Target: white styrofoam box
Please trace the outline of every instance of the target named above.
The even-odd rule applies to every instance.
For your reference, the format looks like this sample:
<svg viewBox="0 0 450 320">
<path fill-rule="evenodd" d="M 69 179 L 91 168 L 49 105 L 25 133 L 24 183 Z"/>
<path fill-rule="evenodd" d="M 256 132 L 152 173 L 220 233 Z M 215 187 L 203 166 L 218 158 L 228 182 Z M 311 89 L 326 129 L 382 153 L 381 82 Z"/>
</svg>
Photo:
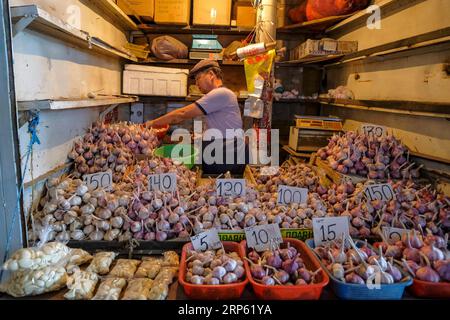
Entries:
<svg viewBox="0 0 450 320">
<path fill-rule="evenodd" d="M 169 68 L 137 65 L 126 65 L 123 74 L 123 93 L 126 94 L 140 95 L 159 96 L 174 96 L 183 97 L 187 96 L 188 69 Z"/>
</svg>

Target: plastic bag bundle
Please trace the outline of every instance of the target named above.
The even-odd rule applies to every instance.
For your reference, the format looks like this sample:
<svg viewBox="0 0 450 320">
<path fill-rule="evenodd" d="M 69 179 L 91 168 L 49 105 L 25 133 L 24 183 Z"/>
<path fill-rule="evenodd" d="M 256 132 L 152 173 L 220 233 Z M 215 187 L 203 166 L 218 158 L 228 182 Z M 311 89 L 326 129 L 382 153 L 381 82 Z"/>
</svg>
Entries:
<svg viewBox="0 0 450 320">
<path fill-rule="evenodd" d="M 151 46 L 151 50 L 154 55 L 158 58 L 164 60 L 180 59 L 184 59 L 188 57 L 188 47 L 178 40 L 169 36 L 165 35 L 156 38 L 152 40 Z"/>
</svg>

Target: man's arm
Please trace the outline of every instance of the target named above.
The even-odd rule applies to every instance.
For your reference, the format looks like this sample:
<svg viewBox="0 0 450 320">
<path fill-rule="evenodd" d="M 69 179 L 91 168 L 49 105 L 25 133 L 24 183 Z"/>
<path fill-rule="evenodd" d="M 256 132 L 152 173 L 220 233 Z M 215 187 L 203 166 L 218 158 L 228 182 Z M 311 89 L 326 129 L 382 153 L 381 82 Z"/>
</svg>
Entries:
<svg viewBox="0 0 450 320">
<path fill-rule="evenodd" d="M 184 121 L 200 116 L 204 114 L 202 110 L 194 103 L 179 109 L 173 111 L 154 120 L 149 121 L 146 123 L 148 127 L 155 126 L 163 126 L 169 124 L 169 125 L 174 124 L 178 124 Z"/>
</svg>

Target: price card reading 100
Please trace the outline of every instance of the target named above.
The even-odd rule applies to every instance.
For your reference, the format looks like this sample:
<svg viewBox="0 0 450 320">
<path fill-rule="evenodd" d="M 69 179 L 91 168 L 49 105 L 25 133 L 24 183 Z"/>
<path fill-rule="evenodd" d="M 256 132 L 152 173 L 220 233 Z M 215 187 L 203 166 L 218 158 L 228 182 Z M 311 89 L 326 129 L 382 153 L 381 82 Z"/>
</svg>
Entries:
<svg viewBox="0 0 450 320">
<path fill-rule="evenodd" d="M 222 245 L 218 234 L 217 229 L 214 228 L 196 235 L 190 238 L 194 249 L 196 251 L 204 251 L 214 249 L 218 249 L 222 247 Z"/>
<path fill-rule="evenodd" d="M 304 188 L 292 187 L 283 185 L 279 185 L 278 188 L 278 192 L 277 203 L 283 205 L 288 205 L 292 203 L 306 203 L 308 198 L 308 189 Z"/>
<path fill-rule="evenodd" d="M 389 183 L 386 183 L 382 184 L 377 184 L 367 185 L 364 190 L 364 192 L 367 198 L 371 201 L 377 200 L 388 201 L 395 199 L 395 195 L 394 191 L 392 187 Z"/>
<path fill-rule="evenodd" d="M 87 185 L 90 190 L 95 190 L 99 188 L 101 188 L 107 191 L 112 191 L 112 173 L 110 170 L 105 172 L 100 172 L 92 174 L 84 175 L 83 180 Z"/>
<path fill-rule="evenodd" d="M 216 182 L 216 191 L 218 196 L 240 196 L 245 195 L 245 190 L 246 186 L 245 179 L 217 179 Z"/>
<path fill-rule="evenodd" d="M 313 233 L 315 246 L 318 246 L 324 243 L 335 240 L 341 238 L 343 233 L 346 239 L 349 235 L 349 221 L 348 217 L 343 217 L 314 218 L 313 219 Z"/>
<path fill-rule="evenodd" d="M 372 124 L 362 124 L 361 127 L 362 132 L 367 135 L 370 136 L 377 138 L 385 136 L 387 133 L 386 127 Z"/>
<path fill-rule="evenodd" d="M 278 224 L 265 224 L 267 225 L 262 225 L 250 227 L 244 229 L 247 243 L 247 246 L 254 249 L 259 252 L 272 249 L 276 245 L 283 242 L 281 232 Z"/>
<path fill-rule="evenodd" d="M 159 190 L 165 192 L 171 192 L 176 191 L 177 185 L 177 180 L 176 173 L 165 173 L 163 174 L 153 174 L 148 177 L 149 181 L 148 182 L 150 191 Z"/>
</svg>

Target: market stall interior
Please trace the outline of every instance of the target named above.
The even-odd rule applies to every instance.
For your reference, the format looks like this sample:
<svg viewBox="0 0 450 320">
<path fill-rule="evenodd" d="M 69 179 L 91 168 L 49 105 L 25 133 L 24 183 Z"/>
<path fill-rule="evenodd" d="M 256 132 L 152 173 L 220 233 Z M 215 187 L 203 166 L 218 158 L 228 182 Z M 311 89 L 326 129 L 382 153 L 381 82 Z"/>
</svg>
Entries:
<svg viewBox="0 0 450 320">
<path fill-rule="evenodd" d="M 1 260 L 0 299 L 49 299 L 88 300 L 265 299 L 274 300 L 450 298 L 449 234 L 450 230 L 450 67 L 450 2 L 446 0 L 410 1 L 378 0 L 215 0 L 97 0 L 13 0 L 0 2 L 2 12 L 0 65 L 9 77 L 0 83 L 0 131 L 6 142 L 0 156 L 0 229 L 0 252 Z M 241 129 L 250 135 L 241 137 L 242 146 L 253 156 L 242 158 L 243 174 L 224 170 L 205 174 L 206 150 L 214 149 L 213 157 L 221 153 L 223 147 L 213 148 L 215 141 L 236 142 L 236 135 L 229 139 L 226 129 Z M 244 152 L 232 152 L 234 162 Z"/>
</svg>

